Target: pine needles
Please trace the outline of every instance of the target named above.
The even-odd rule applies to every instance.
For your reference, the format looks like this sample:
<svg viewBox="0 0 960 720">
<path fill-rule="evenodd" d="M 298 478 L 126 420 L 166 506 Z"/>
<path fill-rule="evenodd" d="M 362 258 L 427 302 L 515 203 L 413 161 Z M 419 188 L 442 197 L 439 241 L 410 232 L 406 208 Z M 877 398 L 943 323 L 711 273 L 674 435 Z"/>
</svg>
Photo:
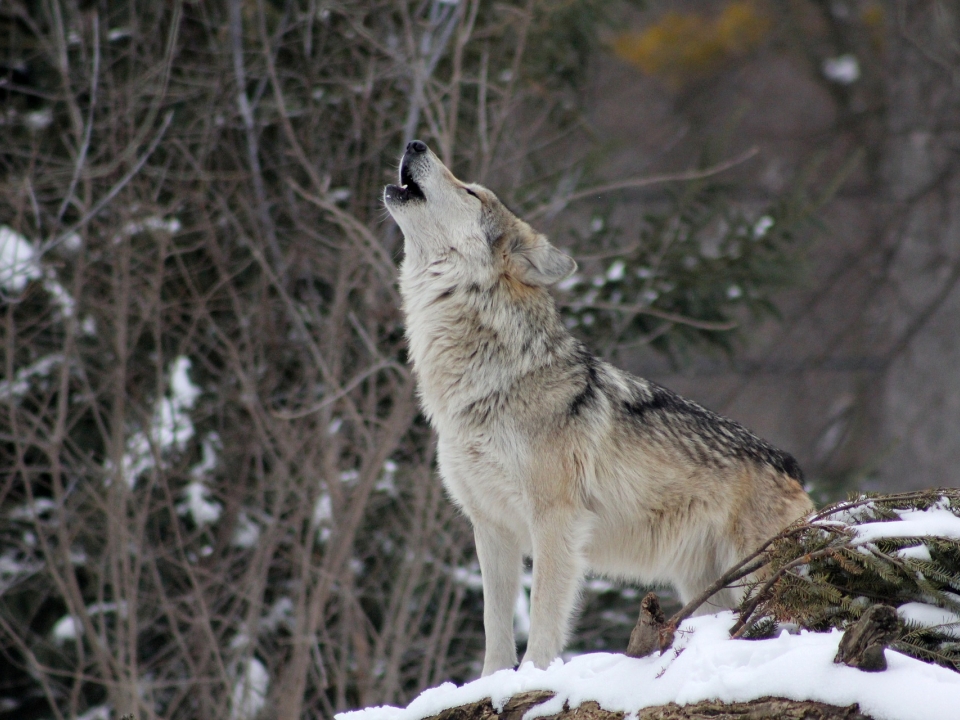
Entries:
<svg viewBox="0 0 960 720">
<path fill-rule="evenodd" d="M 908 655 L 960 671 L 960 489 L 939 489 L 890 495 L 862 496 L 826 507 L 801 524 L 793 525 L 775 538 L 762 553 L 763 562 L 738 609 L 740 616 L 731 632 L 734 637 L 762 638 L 772 636 L 784 622 L 817 631 L 841 629 L 858 620 L 868 608 L 878 603 L 895 606 L 902 621 L 893 647 Z"/>
</svg>

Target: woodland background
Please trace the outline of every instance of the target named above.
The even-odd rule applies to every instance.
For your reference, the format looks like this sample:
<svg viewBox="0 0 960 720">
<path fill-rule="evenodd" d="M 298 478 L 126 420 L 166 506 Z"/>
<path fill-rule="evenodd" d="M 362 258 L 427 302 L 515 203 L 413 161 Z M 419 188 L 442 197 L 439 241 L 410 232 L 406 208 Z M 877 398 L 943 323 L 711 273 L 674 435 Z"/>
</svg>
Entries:
<svg viewBox="0 0 960 720">
<path fill-rule="evenodd" d="M 379 200 L 406 140 L 423 138 L 459 176 L 483 183 L 580 261 L 580 273 L 556 290 L 569 327 L 602 354 L 740 420 L 798 457 L 820 502 L 857 490 L 958 485 L 960 412 L 960 176 L 960 2 L 946 1 L 657 2 L 421 0 L 265 0 L 72 2 L 3 0 L 0 17 L 0 718 L 255 718 L 329 717 L 342 708 L 405 702 L 427 685 L 476 676 L 482 650 L 479 580 L 469 527 L 448 503 L 434 472 L 432 435 L 418 411 L 404 347 L 395 276 L 403 242 Z M 635 618 L 640 590 L 592 578 L 572 651 L 623 648 Z M 522 640 L 526 622 L 523 596 L 515 620 Z"/>
</svg>

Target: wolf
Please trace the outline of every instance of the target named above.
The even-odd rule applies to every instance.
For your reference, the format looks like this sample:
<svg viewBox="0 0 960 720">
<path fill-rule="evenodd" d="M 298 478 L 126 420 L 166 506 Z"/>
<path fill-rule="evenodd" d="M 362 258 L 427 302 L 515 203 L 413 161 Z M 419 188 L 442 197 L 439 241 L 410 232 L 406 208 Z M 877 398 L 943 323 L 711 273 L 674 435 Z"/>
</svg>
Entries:
<svg viewBox="0 0 960 720">
<path fill-rule="evenodd" d="M 439 470 L 447 492 L 472 523 L 482 578 L 485 654 L 482 675 L 517 666 L 513 616 L 524 555 L 532 558 L 530 631 L 524 661 L 543 669 L 563 651 L 577 602 L 581 579 L 587 571 L 618 579 L 672 585 L 686 603 L 762 542 L 812 509 L 797 461 L 736 423 L 649 381 L 629 374 L 596 357 L 566 329 L 547 287 L 573 274 L 577 263 L 508 209 L 486 187 L 460 181 L 422 141 L 410 141 L 400 162 L 400 184 L 386 186 L 383 201 L 405 236 L 400 285 L 408 345 L 423 410 L 437 433 Z M 729 589 L 714 596 L 715 605 L 729 607 L 739 599 Z"/>
</svg>

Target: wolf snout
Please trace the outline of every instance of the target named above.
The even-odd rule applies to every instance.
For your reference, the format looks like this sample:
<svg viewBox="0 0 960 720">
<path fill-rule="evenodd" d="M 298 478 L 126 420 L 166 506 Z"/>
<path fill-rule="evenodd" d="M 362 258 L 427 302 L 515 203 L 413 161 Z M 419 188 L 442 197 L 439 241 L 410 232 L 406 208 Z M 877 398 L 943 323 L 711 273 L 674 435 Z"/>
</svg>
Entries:
<svg viewBox="0 0 960 720">
<path fill-rule="evenodd" d="M 418 181 L 422 179 L 425 168 L 425 163 L 429 163 L 428 146 L 420 140 L 414 140 L 407 143 L 399 168 L 399 185 L 389 185 L 385 188 L 384 200 L 388 208 L 397 209 L 411 201 L 420 202 L 426 199 L 423 190 Z"/>
</svg>

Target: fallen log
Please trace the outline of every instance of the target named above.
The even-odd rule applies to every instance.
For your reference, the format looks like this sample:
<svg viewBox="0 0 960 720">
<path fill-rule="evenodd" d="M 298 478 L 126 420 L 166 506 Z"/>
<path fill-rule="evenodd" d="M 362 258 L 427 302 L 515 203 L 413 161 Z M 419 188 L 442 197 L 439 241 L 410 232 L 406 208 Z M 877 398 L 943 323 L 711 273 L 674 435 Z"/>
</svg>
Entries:
<svg viewBox="0 0 960 720">
<path fill-rule="evenodd" d="M 639 720 L 762 720 L 873 720 L 872 717 L 861 712 L 858 704 L 841 707 L 813 701 L 799 701 L 782 698 L 765 697 L 746 702 L 727 703 L 711 700 L 686 705 L 668 704 L 640 709 L 635 716 Z M 521 720 L 526 712 L 553 697 L 553 693 L 546 691 L 530 691 L 510 698 L 498 714 L 489 699 L 445 710 L 424 720 Z M 573 708 L 566 707 L 559 713 L 543 716 L 537 720 L 623 720 L 625 713 L 602 709 L 596 702 L 589 701 Z"/>
</svg>

